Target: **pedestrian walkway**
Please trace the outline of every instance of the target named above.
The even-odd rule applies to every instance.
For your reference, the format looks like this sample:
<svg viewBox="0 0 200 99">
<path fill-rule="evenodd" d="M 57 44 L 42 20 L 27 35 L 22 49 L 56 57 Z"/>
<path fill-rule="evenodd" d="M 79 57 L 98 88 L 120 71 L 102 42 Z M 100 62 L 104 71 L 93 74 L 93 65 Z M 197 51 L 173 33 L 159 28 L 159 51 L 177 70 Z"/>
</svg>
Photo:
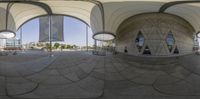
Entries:
<svg viewBox="0 0 200 99">
<path fill-rule="evenodd" d="M 45 99 L 60 99 L 58 98 L 66 99 L 75 98 L 79 99 L 83 98 L 96 99 L 166 99 L 196 99 L 200 98 L 200 60 L 199 62 L 200 56 L 198 55 L 189 55 L 178 57 L 159 58 L 147 57 L 139 57 L 121 54 L 104 56 L 99 56 L 93 55 L 83 52 L 62 52 L 58 53 L 54 53 L 54 57 L 50 57 L 45 53 L 43 54 L 27 53 L 20 55 L 12 56 L 0 56 L 0 99 Z"/>
</svg>

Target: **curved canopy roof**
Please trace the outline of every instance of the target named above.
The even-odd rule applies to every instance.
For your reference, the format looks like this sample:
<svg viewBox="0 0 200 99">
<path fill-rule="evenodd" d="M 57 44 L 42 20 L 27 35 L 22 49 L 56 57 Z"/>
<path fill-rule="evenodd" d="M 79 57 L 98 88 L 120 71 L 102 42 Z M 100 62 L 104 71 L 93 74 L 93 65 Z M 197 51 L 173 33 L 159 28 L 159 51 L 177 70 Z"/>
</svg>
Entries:
<svg viewBox="0 0 200 99">
<path fill-rule="evenodd" d="M 192 25 L 196 31 L 200 31 L 200 1 L 194 0 L 187 1 L 179 0 L 25 0 L 4 0 L 0 2 L 0 31 L 7 29 L 14 32 L 22 25 L 29 20 L 39 16 L 55 14 L 58 15 L 65 15 L 74 17 L 79 19 L 89 25 L 92 29 L 94 33 L 105 32 L 111 33 L 115 34 L 119 26 L 123 21 L 132 16 L 143 13 L 153 12 L 168 13 L 176 15 L 181 17 L 188 21 Z"/>
</svg>

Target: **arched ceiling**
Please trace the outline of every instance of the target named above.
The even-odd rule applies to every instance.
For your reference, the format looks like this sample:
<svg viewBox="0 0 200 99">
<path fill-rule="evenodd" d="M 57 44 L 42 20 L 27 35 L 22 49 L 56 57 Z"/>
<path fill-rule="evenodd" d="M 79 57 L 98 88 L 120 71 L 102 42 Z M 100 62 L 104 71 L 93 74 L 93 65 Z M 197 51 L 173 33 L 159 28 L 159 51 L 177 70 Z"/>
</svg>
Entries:
<svg viewBox="0 0 200 99">
<path fill-rule="evenodd" d="M 10 30 L 14 32 L 25 22 L 31 19 L 39 16 L 46 15 L 56 14 L 72 16 L 77 18 L 83 21 L 89 25 L 92 29 L 94 33 L 107 32 L 115 34 L 117 29 L 122 22 L 128 18 L 135 15 L 143 13 L 154 12 L 165 13 L 169 13 L 180 16 L 188 21 L 194 27 L 196 31 L 200 31 L 200 18 L 199 20 L 200 14 L 200 2 L 193 3 L 197 0 L 190 0 L 191 2 L 185 2 L 182 0 L 8 0 L 0 1 L 0 31 L 5 28 L 6 23 L 5 20 L 5 11 L 7 8 L 7 4 L 10 3 L 12 4 L 9 10 L 9 16 L 7 24 Z M 5 9 L 4 11 L 1 9 Z"/>
<path fill-rule="evenodd" d="M 167 11 L 164 12 L 174 14 L 179 16 L 183 18 L 189 22 L 194 28 L 196 31 L 196 32 L 200 31 L 200 3 L 190 3 L 186 4 L 181 4 L 174 6 L 171 7 L 165 10 Z"/>
</svg>

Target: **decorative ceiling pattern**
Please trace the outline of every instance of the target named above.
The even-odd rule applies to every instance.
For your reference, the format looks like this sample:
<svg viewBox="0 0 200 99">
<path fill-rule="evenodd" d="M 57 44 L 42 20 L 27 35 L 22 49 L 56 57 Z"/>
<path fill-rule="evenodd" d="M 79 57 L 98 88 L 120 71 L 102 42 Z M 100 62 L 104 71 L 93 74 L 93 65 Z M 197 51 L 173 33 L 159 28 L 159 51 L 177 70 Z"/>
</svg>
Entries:
<svg viewBox="0 0 200 99">
<path fill-rule="evenodd" d="M 56 0 L 58 1 L 52 0 L 25 0 L 27 1 L 21 0 L 8 0 L 10 1 L 2 0 L 4 1 L 0 1 L 0 8 L 3 9 L 8 10 L 10 14 L 11 15 L 8 20 L 12 23 L 7 26 L 11 27 L 12 32 L 16 32 L 18 28 L 28 21 L 32 19 L 40 16 L 56 14 L 57 15 L 64 15 L 74 17 L 81 20 L 82 21 L 91 27 L 94 33 L 103 32 L 107 32 L 111 33 L 116 34 L 116 31 L 121 23 L 125 20 L 130 17 L 138 14 L 151 12 L 168 13 L 176 15 L 181 17 L 187 20 L 194 27 L 196 31 L 200 30 L 199 24 L 200 26 L 200 19 L 199 21 L 200 13 L 200 2 L 195 0 L 194 1 L 190 0 L 191 1 L 175 0 Z M 0 23 L 2 23 L 5 19 L 5 17 L 0 17 Z M 10 3 L 13 5 L 8 9 L 7 8 L 6 4 L 8 4 Z M 7 24 L 1 24 L 0 29 L 2 29 Z M 0 12 L 5 13 L 1 11 L 0 11 Z"/>
</svg>

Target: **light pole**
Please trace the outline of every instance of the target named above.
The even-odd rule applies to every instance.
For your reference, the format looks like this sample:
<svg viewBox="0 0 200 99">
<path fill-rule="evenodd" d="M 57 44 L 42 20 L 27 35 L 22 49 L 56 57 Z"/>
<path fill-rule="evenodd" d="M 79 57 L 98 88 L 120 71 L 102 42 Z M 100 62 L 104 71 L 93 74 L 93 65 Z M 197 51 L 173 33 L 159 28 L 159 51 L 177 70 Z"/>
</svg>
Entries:
<svg viewBox="0 0 200 99">
<path fill-rule="evenodd" d="M 88 26 L 86 24 L 86 47 L 88 53 Z"/>
<path fill-rule="evenodd" d="M 49 15 L 49 36 L 50 48 L 50 56 L 52 57 L 53 56 L 52 51 L 52 15 Z"/>
<path fill-rule="evenodd" d="M 23 50 L 22 39 L 22 26 L 20 29 L 20 40 L 21 46 L 21 50 Z"/>
</svg>

